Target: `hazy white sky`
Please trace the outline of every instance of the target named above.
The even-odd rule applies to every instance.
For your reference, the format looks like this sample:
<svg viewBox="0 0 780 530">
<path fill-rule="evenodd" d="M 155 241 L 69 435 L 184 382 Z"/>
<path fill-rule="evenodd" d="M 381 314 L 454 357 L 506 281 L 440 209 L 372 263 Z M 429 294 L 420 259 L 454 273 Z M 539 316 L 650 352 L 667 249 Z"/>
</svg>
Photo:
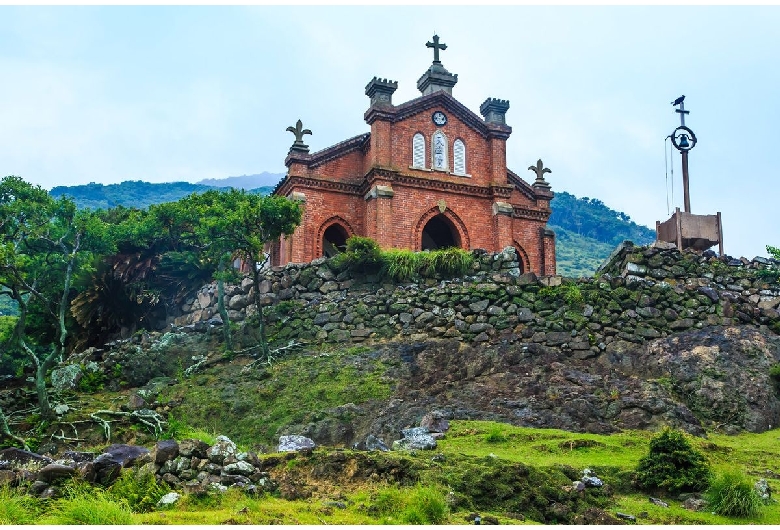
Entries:
<svg viewBox="0 0 780 530">
<path fill-rule="evenodd" d="M 651 227 L 668 217 L 667 203 L 682 206 L 680 158 L 674 153 L 674 199 L 667 191 L 663 140 L 680 122 L 669 102 L 685 93 L 688 124 L 700 141 L 690 155 L 691 199 L 694 214 L 723 213 L 725 252 L 735 256 L 765 255 L 765 244 L 780 245 L 780 193 L 774 177 L 780 165 L 780 30 L 780 7 L 532 7 L 265 7 L 0 7 L 0 175 L 14 174 L 45 187 L 140 180 L 152 182 L 187 181 L 284 170 L 283 160 L 294 137 L 284 129 L 299 119 L 315 133 L 305 138 L 313 152 L 369 130 L 362 117 L 369 104 L 363 88 L 374 75 L 399 81 L 396 104 L 417 97 L 416 81 L 432 62 L 432 52 L 424 47 L 435 31 L 449 48 L 440 55 L 445 67 L 460 78 L 452 94 L 475 112 L 487 96 L 510 100 L 507 122 L 514 130 L 508 141 L 508 166 L 528 180 L 534 176 L 525 169 L 542 157 L 554 190 L 595 198 Z"/>
</svg>

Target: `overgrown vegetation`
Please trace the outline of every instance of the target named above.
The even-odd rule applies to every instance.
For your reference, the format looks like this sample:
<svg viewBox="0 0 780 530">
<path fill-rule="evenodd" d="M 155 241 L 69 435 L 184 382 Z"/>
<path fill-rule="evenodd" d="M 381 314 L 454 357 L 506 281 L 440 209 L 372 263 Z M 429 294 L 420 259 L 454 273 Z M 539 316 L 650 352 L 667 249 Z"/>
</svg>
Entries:
<svg viewBox="0 0 780 530">
<path fill-rule="evenodd" d="M 376 273 L 396 282 L 404 282 L 422 278 L 447 277 L 461 276 L 471 270 L 474 260 L 472 253 L 466 250 L 454 247 L 420 252 L 394 248 L 385 250 L 380 249 L 377 243 L 369 237 L 352 236 L 347 241 L 346 250 L 334 258 L 338 267 L 369 273 Z"/>
<path fill-rule="evenodd" d="M 685 435 L 680 430 L 666 429 L 651 440 L 649 453 L 641 459 L 636 469 L 637 475 L 637 483 L 643 488 L 650 490 L 664 490 L 673 494 L 685 492 L 698 492 L 706 490 L 709 485 L 712 473 L 706 459 L 702 453 L 693 448 Z"/>
</svg>

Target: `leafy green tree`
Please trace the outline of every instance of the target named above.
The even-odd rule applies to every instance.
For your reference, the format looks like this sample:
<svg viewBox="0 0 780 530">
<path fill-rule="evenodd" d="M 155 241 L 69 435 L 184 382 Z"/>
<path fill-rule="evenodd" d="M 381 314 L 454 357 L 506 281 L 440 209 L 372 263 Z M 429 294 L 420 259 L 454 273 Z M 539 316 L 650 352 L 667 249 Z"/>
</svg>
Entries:
<svg viewBox="0 0 780 530">
<path fill-rule="evenodd" d="M 4 288 L 2 292 L 16 301 L 19 307 L 19 314 L 13 336 L 12 343 L 23 351 L 35 367 L 35 384 L 41 415 L 44 420 L 52 419 L 54 415 L 49 403 L 46 382 L 47 375 L 66 350 L 69 331 L 67 320 L 74 276 L 90 263 L 94 254 L 111 251 L 111 243 L 104 224 L 97 215 L 89 211 L 78 211 L 71 200 L 64 198 L 55 201 L 42 188 L 27 183 L 18 177 L 10 176 L 0 180 L 0 236 L 2 243 L 0 254 L 0 284 Z M 29 338 L 28 321 L 31 308 L 43 315 L 50 324 L 50 342 Z"/>
<path fill-rule="evenodd" d="M 260 267 L 266 263 L 267 257 L 264 252 L 267 245 L 285 235 L 292 233 L 301 220 L 302 210 L 300 203 L 280 196 L 261 196 L 232 188 L 229 192 L 222 192 L 226 198 L 226 204 L 231 205 L 231 211 L 225 213 L 226 219 L 218 226 L 222 232 L 224 248 L 232 248 L 237 256 L 247 264 L 251 272 L 253 284 L 253 299 L 259 319 L 260 346 L 264 357 L 269 358 L 269 353 L 260 294 Z"/>
<path fill-rule="evenodd" d="M 780 248 L 767 245 L 766 248 L 767 252 L 769 253 L 771 257 L 775 259 L 780 260 Z"/>
</svg>

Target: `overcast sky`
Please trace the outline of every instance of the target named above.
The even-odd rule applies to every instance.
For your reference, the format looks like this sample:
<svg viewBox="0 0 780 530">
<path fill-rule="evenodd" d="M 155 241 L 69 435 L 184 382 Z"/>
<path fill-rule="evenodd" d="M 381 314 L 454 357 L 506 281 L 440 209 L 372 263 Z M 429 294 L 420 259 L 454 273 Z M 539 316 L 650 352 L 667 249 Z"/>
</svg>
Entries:
<svg viewBox="0 0 780 530">
<path fill-rule="evenodd" d="M 540 157 L 553 173 L 547 177 L 555 190 L 598 199 L 652 228 L 682 201 L 680 156 L 673 153 L 674 187 L 665 167 L 665 139 L 680 122 L 670 102 L 685 93 L 687 123 L 700 141 L 689 157 L 692 212 L 702 214 L 723 213 L 725 252 L 734 256 L 766 255 L 765 244 L 780 246 L 780 194 L 776 176 L 780 163 L 780 7 L 424 7 L 22 7 L 0 6 L 0 175 L 18 175 L 43 187 L 142 180 L 150 182 L 191 181 L 264 172 L 284 173 L 284 158 L 294 138 L 285 128 L 300 118 L 314 134 L 305 139 L 313 152 L 369 130 L 362 117 L 369 104 L 363 90 L 373 75 L 397 80 L 396 104 L 419 96 L 415 82 L 430 65 L 433 53 L 424 46 L 436 31 L 448 48 L 440 54 L 444 67 L 460 76 L 452 94 L 476 113 L 487 96 L 510 100 L 507 122 L 514 129 L 506 147 L 509 167 L 529 181 L 535 176 L 525 169 Z"/>
</svg>

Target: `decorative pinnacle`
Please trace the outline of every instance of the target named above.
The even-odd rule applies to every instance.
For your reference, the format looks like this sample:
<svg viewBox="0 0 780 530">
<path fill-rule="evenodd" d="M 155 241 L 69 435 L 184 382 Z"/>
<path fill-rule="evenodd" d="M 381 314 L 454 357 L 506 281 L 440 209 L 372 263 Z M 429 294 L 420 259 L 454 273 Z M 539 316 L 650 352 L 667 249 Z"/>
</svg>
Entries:
<svg viewBox="0 0 780 530">
<path fill-rule="evenodd" d="M 551 173 L 550 169 L 544 167 L 544 165 L 541 159 L 539 159 L 535 166 L 529 166 L 528 170 L 535 172 L 536 178 L 534 185 L 546 186 L 549 187 L 548 183 L 545 181 L 544 176 L 545 173 Z"/>
<path fill-rule="evenodd" d="M 308 150 L 308 146 L 303 143 L 303 136 L 307 134 L 312 135 L 312 131 L 308 129 L 303 129 L 302 121 L 299 119 L 296 123 L 295 127 L 291 126 L 287 127 L 286 131 L 292 132 L 295 136 L 296 139 L 291 148 L 293 149 Z"/>
<path fill-rule="evenodd" d="M 434 59 L 433 64 L 441 64 L 439 57 L 439 50 L 447 50 L 447 45 L 443 43 L 439 44 L 439 36 L 434 34 L 433 38 L 433 42 L 427 42 L 425 47 L 434 48 Z"/>
</svg>

